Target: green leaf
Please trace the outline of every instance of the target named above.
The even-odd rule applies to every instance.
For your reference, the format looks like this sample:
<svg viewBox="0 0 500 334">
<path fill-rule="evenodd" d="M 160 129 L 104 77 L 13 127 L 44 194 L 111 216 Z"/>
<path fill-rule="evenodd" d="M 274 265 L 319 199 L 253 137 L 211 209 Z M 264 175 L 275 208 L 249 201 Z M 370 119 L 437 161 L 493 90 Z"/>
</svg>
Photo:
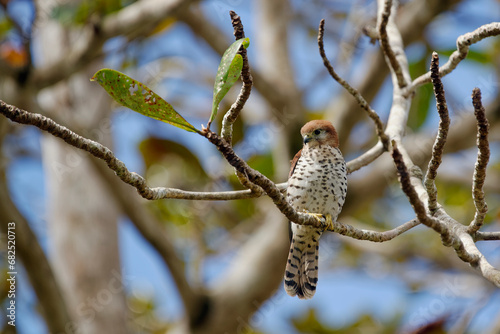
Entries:
<svg viewBox="0 0 500 334">
<path fill-rule="evenodd" d="M 91 79 L 91 81 L 97 81 L 108 93 L 113 99 L 122 105 L 144 115 L 170 124 L 187 131 L 196 132 L 200 132 L 194 126 L 189 123 L 179 114 L 173 108 L 173 107 L 145 85 L 135 80 L 120 72 L 110 69 L 100 69 Z"/>
<path fill-rule="evenodd" d="M 220 103 L 224 97 L 240 76 L 243 65 L 243 61 L 242 57 L 238 52 L 241 46 L 248 49 L 249 43 L 249 38 L 244 38 L 236 41 L 225 51 L 221 60 L 217 73 L 214 85 L 213 100 L 212 112 L 210 117 L 209 124 L 215 119 L 218 109 Z"/>
</svg>

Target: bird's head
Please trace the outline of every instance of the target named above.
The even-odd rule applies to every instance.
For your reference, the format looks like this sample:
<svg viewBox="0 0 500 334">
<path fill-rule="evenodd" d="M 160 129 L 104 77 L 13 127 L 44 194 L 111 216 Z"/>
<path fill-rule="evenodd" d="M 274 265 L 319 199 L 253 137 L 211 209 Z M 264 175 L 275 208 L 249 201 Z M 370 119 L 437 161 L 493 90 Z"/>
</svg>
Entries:
<svg viewBox="0 0 500 334">
<path fill-rule="evenodd" d="M 301 129 L 301 134 L 303 138 L 304 147 L 311 148 L 320 145 L 329 145 L 333 147 L 339 147 L 338 135 L 334 127 L 331 122 L 324 120 L 314 120 L 305 124 Z"/>
</svg>

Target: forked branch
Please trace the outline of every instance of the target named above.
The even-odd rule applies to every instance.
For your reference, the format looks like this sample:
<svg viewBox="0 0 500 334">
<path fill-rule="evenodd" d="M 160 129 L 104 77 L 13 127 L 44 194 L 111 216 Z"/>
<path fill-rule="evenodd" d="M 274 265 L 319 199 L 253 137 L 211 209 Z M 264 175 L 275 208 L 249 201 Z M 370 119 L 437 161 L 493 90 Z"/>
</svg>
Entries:
<svg viewBox="0 0 500 334">
<path fill-rule="evenodd" d="M 457 50 L 453 52 L 446 63 L 439 68 L 439 74 L 441 78 L 452 72 L 467 55 L 471 45 L 480 41 L 488 37 L 500 35 L 500 22 L 493 22 L 482 26 L 473 31 L 460 36 L 457 39 Z M 427 72 L 417 78 L 412 82 L 410 92 L 422 85 L 431 81 L 431 72 Z"/>
<path fill-rule="evenodd" d="M 392 144 L 393 149 L 392 156 L 398 172 L 401 188 L 406 195 L 416 214 L 418 220 L 423 224 L 433 229 L 440 234 L 441 234 L 444 240 L 449 240 L 451 237 L 448 232 L 440 221 L 432 217 L 428 216 L 424 203 L 420 199 L 411 181 L 410 173 L 407 168 L 402 155 L 399 150 L 395 140 Z"/>
</svg>

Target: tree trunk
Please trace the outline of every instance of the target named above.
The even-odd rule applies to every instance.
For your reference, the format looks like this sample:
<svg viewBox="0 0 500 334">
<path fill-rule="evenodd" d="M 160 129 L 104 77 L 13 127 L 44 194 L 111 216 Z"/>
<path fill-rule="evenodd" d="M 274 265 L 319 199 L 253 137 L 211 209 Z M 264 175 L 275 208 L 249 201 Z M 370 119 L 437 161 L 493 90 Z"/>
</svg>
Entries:
<svg viewBox="0 0 500 334">
<path fill-rule="evenodd" d="M 89 155 L 68 146 L 64 142 L 49 135 L 44 135 L 42 139 L 42 149 L 44 166 L 47 177 L 48 199 L 49 212 L 47 220 L 51 240 L 50 259 L 75 323 L 66 326 L 79 333 L 127 333 L 127 313 L 124 288 L 127 283 L 121 273 L 119 257 L 117 227 L 118 213 L 111 196 L 107 193 L 98 176 L 89 161 Z M 38 97 L 42 109 L 52 111 L 51 115 L 74 130 L 80 129 L 83 134 L 109 146 L 111 135 L 109 125 L 109 105 L 103 102 L 101 89 L 89 82 L 90 75 L 103 65 L 98 60 L 81 73 L 75 74 L 69 79 L 43 91 Z M 56 4 L 49 2 L 38 3 L 40 16 L 37 22 L 37 34 L 34 40 L 39 49 L 43 64 L 65 55 L 85 41 L 80 32 L 64 27 L 44 14 L 51 12 L 51 6 Z"/>
</svg>

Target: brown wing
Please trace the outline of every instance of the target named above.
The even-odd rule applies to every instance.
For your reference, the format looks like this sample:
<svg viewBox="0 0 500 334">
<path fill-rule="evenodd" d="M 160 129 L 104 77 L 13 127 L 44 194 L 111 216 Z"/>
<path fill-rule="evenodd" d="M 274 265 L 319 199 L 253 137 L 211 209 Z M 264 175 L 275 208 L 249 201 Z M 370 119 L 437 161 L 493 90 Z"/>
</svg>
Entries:
<svg viewBox="0 0 500 334">
<path fill-rule="evenodd" d="M 289 174 L 289 178 L 293 175 L 294 171 L 295 168 L 298 161 L 301 156 L 301 152 L 302 150 L 303 149 L 299 150 L 292 160 L 291 163 L 291 168 Z"/>
</svg>

